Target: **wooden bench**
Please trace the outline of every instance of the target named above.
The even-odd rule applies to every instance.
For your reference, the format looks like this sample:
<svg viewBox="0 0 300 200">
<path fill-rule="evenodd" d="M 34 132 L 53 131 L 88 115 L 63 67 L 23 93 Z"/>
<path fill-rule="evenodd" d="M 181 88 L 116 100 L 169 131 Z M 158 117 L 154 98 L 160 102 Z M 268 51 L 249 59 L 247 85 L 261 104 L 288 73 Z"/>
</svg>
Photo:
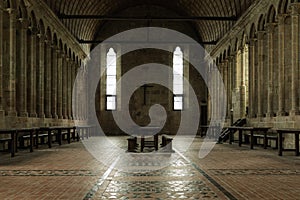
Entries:
<svg viewBox="0 0 300 200">
<path fill-rule="evenodd" d="M 162 135 L 162 143 L 161 145 L 164 149 L 164 151 L 169 152 L 174 152 L 174 150 L 172 148 L 172 142 L 173 138 L 167 135 Z"/>
<path fill-rule="evenodd" d="M 219 136 L 221 132 L 221 126 L 215 125 L 209 125 L 211 126 L 206 125 L 202 125 L 201 127 L 200 125 L 200 137 L 208 136 L 210 138 L 219 138 Z"/>
<path fill-rule="evenodd" d="M 158 134 L 157 134 L 153 136 L 153 140 L 145 140 L 145 138 L 143 135 L 141 138 L 141 152 L 143 152 L 144 147 L 154 147 L 157 152 L 158 148 Z"/>
<path fill-rule="evenodd" d="M 238 135 L 238 140 L 239 146 L 242 146 L 243 140 L 243 132 L 246 131 L 251 132 L 249 133 L 250 141 L 250 149 L 254 149 L 255 140 L 254 133 L 259 132 L 263 132 L 264 144 L 264 148 L 267 148 L 267 133 L 270 128 L 271 127 L 244 127 L 230 126 L 232 127 L 227 127 L 230 131 L 229 139 L 229 143 L 232 144 L 235 132 L 238 131 L 239 137 Z"/>
<path fill-rule="evenodd" d="M 52 142 L 53 142 L 52 138 L 53 134 L 56 138 L 56 140 L 54 141 L 58 142 L 59 145 L 62 145 L 62 140 L 63 132 L 66 131 L 67 136 L 67 140 L 69 144 L 71 141 L 71 130 L 75 131 L 75 127 L 56 126 L 55 126 L 53 127 L 41 127 L 39 130 L 40 133 L 41 131 L 44 135 L 43 131 L 47 133 L 48 141 L 48 147 L 51 148 L 52 146 Z M 38 135 L 37 136 L 38 138 Z"/>
<path fill-rule="evenodd" d="M 272 147 L 271 146 L 271 144 L 269 145 L 269 141 L 275 141 L 275 149 L 279 148 L 278 147 L 278 136 L 276 135 L 270 135 L 270 133 L 267 133 L 263 134 L 254 134 L 253 137 L 254 142 L 253 140 L 254 145 L 258 145 L 259 143 L 258 144 L 258 139 L 262 139 L 263 140 L 263 144 L 262 144 L 265 150 L 268 146 Z M 249 137 L 252 135 L 248 134 Z"/>
<path fill-rule="evenodd" d="M 78 142 L 80 137 L 83 141 L 86 137 L 88 139 L 91 135 L 91 131 L 93 130 L 94 126 L 86 125 L 78 125 L 80 126 L 76 126 L 76 127 L 77 138 Z"/>
<path fill-rule="evenodd" d="M 297 129 L 290 128 L 286 129 L 276 129 L 276 131 L 278 135 L 278 155 L 281 156 L 282 156 L 283 151 L 295 151 L 295 156 L 299 156 L 299 139 L 300 129 Z M 293 149 L 284 149 L 283 146 L 283 141 L 284 137 L 282 136 L 285 134 L 294 134 L 294 140 L 295 148 Z"/>
<path fill-rule="evenodd" d="M 127 139 L 128 141 L 128 147 L 127 151 L 130 152 L 136 152 L 137 142 L 137 137 L 134 137 L 132 136 Z"/>
<path fill-rule="evenodd" d="M 25 147 L 24 145 L 24 141 L 27 140 L 29 140 L 29 144 L 30 152 L 33 152 L 34 138 L 37 135 L 33 134 L 35 133 L 40 129 L 35 127 L 33 128 L 25 128 L 17 129 L 16 132 L 16 137 L 19 138 L 20 138 L 20 147 Z M 17 147 L 16 150 L 17 152 Z M 21 134 L 23 135 L 20 135 Z"/>
<path fill-rule="evenodd" d="M 8 150 L 12 149 L 11 148 L 11 144 L 12 140 L 11 138 L 0 138 L 0 143 L 4 145 L 3 146 L 2 148 L 4 152 L 6 148 L 6 144 L 8 144 L 7 147 L 8 145 Z"/>
<path fill-rule="evenodd" d="M 4 135 L 4 138 L 3 136 L 2 140 L 4 143 L 8 142 L 9 149 L 11 154 L 11 157 L 14 157 L 15 155 L 17 144 L 17 130 L 15 129 L 0 129 L 0 135 Z M 7 136 L 10 135 L 10 137 Z"/>
</svg>

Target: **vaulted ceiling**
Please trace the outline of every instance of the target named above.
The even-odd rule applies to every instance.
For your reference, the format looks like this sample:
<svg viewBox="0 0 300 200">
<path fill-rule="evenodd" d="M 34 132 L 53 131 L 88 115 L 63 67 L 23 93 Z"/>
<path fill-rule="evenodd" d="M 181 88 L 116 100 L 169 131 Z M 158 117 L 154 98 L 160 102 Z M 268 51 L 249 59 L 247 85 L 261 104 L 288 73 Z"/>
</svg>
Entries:
<svg viewBox="0 0 300 200">
<path fill-rule="evenodd" d="M 81 0 L 44 0 L 52 10 L 58 17 L 62 14 L 69 15 L 90 15 L 113 16 L 118 16 L 118 14 L 124 10 L 137 6 L 146 5 L 153 5 L 162 7 L 174 11 L 178 16 L 185 17 L 199 17 L 204 16 L 213 17 L 230 17 L 234 16 L 238 18 L 257 0 L 87 0 L 89 1 Z M 236 21 L 226 20 L 193 20 L 194 27 L 200 36 L 202 41 L 217 41 L 225 34 L 229 31 Z M 66 19 L 60 18 L 63 23 L 71 32 L 76 38 L 83 40 L 94 40 L 104 21 L 97 19 Z M 133 16 L 130 17 L 146 17 L 144 16 Z"/>
</svg>

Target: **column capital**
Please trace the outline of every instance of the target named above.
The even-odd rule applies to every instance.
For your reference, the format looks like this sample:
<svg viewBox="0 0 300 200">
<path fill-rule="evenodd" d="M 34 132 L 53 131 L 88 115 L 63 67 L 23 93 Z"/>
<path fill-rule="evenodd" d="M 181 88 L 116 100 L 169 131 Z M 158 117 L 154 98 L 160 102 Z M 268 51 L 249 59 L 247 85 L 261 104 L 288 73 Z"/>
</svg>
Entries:
<svg viewBox="0 0 300 200">
<path fill-rule="evenodd" d="M 293 16 L 297 15 L 295 16 L 299 16 L 300 14 L 300 3 L 298 2 L 294 2 L 296 3 L 291 3 L 290 5 L 291 11 L 291 15 Z"/>
<path fill-rule="evenodd" d="M 285 24 L 285 22 L 286 18 L 290 15 L 286 14 L 278 14 L 277 16 L 278 24 L 281 25 Z"/>
<path fill-rule="evenodd" d="M 266 32 L 267 31 L 257 31 L 257 36 L 258 40 L 263 40 L 263 37 Z"/>
<path fill-rule="evenodd" d="M 9 14 L 10 15 L 16 15 L 15 9 L 11 8 L 7 8 L 6 10 Z"/>
<path fill-rule="evenodd" d="M 273 33 L 275 29 L 278 24 L 276 23 L 267 23 L 266 26 L 267 33 Z"/>
<path fill-rule="evenodd" d="M 20 18 L 17 20 L 19 20 L 21 27 L 21 29 L 28 29 L 29 27 L 29 20 L 24 18 Z"/>
<path fill-rule="evenodd" d="M 256 40 L 257 42 L 257 38 L 250 38 L 249 41 L 249 47 L 254 47 L 255 45 Z"/>
<path fill-rule="evenodd" d="M 45 38 L 45 35 L 40 33 L 38 33 L 37 36 L 39 37 L 40 41 L 40 42 L 44 42 Z"/>
</svg>

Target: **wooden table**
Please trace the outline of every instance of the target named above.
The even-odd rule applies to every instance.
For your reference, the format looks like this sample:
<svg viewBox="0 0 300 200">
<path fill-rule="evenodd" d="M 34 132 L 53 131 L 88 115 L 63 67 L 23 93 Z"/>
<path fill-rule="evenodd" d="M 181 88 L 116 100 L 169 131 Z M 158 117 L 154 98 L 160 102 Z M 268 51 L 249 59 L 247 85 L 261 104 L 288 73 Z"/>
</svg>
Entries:
<svg viewBox="0 0 300 200">
<path fill-rule="evenodd" d="M 38 127 L 35 127 L 31 128 L 25 128 L 17 129 L 16 132 L 16 138 L 18 138 L 18 134 L 21 133 L 29 133 L 30 135 L 30 152 L 33 152 L 33 142 L 34 144 L 33 140 L 33 137 L 34 133 L 38 132 L 39 128 Z M 16 147 L 16 151 L 17 153 L 17 149 Z"/>
<path fill-rule="evenodd" d="M 48 134 L 48 147 L 51 148 L 52 146 L 52 133 L 53 131 L 57 131 L 57 136 L 58 144 L 61 145 L 62 143 L 62 132 L 63 130 L 67 130 L 67 137 L 68 143 L 70 143 L 71 133 L 72 128 L 75 131 L 76 126 L 72 127 L 59 126 L 55 126 L 53 127 L 42 127 L 38 130 L 41 131 L 46 131 Z M 38 132 L 37 134 L 37 139 L 38 137 Z"/>
<path fill-rule="evenodd" d="M 276 130 L 278 134 L 278 155 L 281 156 L 282 156 L 282 152 L 284 151 L 283 146 L 283 134 L 294 134 L 295 138 L 295 149 L 291 149 L 295 151 L 295 156 L 299 156 L 299 139 L 300 129 L 295 129 L 289 128 L 287 129 L 276 129 Z"/>
<path fill-rule="evenodd" d="M 11 157 L 14 157 L 15 155 L 17 144 L 17 130 L 15 129 L 0 129 L 0 133 L 1 135 L 10 134 L 11 143 L 11 147 L 10 151 L 11 153 Z"/>
<path fill-rule="evenodd" d="M 222 128 L 221 126 L 213 125 L 204 125 L 200 126 L 200 137 L 206 136 L 209 135 L 207 136 L 212 136 L 212 138 L 217 138 L 221 132 L 221 128 Z M 207 132 L 208 130 L 212 130 L 211 131 L 208 135 Z"/>
<path fill-rule="evenodd" d="M 231 133 L 230 132 L 229 141 L 230 145 L 232 143 L 232 139 L 234 132 L 238 131 L 239 135 L 239 146 L 243 145 L 242 144 L 243 135 L 242 132 L 245 131 L 249 131 L 250 133 L 250 149 L 253 149 L 254 147 L 254 132 L 262 131 L 264 135 L 264 148 L 267 148 L 267 131 L 272 127 L 245 127 L 229 126 L 231 127 L 227 127 Z"/>
<path fill-rule="evenodd" d="M 143 152 L 144 147 L 154 147 L 157 152 L 158 148 L 158 131 L 162 128 L 158 127 L 140 127 L 138 131 L 139 133 L 138 132 L 137 136 L 141 136 L 141 152 Z M 153 137 L 153 141 L 145 141 L 145 137 Z M 152 134 L 155 133 L 154 135 Z"/>
<path fill-rule="evenodd" d="M 94 127 L 95 126 L 87 125 L 78 125 L 80 126 L 76 126 L 77 134 L 78 134 L 77 139 L 79 141 L 80 136 L 82 140 L 83 139 L 86 137 L 88 139 L 91 135 L 91 131 Z"/>
</svg>

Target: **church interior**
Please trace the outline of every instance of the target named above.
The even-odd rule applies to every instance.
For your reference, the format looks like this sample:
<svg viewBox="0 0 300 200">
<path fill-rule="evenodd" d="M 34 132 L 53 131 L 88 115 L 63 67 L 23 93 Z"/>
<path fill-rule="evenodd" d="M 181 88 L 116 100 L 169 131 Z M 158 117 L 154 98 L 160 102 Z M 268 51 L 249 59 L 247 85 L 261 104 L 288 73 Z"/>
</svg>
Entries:
<svg viewBox="0 0 300 200">
<path fill-rule="evenodd" d="M 0 199 L 154 199 L 158 200 L 173 199 L 300 199 L 300 139 L 300 0 L 88 0 L 0 0 Z"/>
</svg>

